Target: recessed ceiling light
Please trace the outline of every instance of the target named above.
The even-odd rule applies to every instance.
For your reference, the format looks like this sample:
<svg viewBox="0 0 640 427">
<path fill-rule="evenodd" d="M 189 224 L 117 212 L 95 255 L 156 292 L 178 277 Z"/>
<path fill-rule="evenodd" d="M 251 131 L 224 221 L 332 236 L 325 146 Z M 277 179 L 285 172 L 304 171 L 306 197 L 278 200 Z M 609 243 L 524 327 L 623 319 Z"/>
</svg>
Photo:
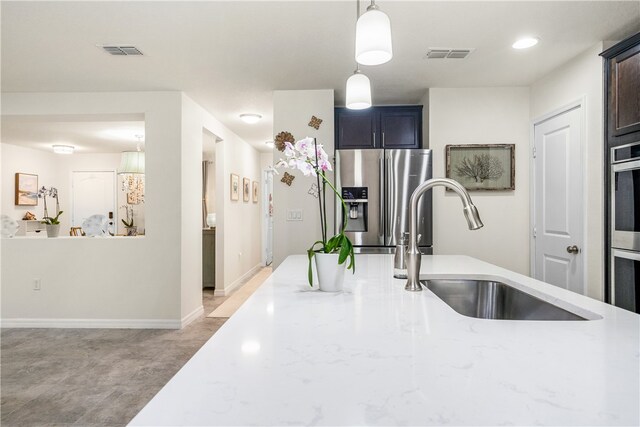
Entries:
<svg viewBox="0 0 640 427">
<path fill-rule="evenodd" d="M 267 145 L 267 147 L 272 148 L 274 147 L 274 141 L 267 141 L 266 140 L 265 145 Z"/>
<path fill-rule="evenodd" d="M 54 153 L 59 154 L 73 154 L 74 150 L 74 146 L 66 145 L 59 145 L 57 144 L 52 146 L 53 148 Z"/>
<path fill-rule="evenodd" d="M 241 114 L 240 117 L 244 122 L 250 124 L 254 124 L 258 122 L 262 117 L 261 115 L 257 114 Z"/>
<path fill-rule="evenodd" d="M 526 37 L 518 40 L 514 43 L 513 42 L 512 47 L 515 49 L 525 49 L 531 47 L 535 45 L 539 42 L 539 39 L 535 37 Z"/>
</svg>

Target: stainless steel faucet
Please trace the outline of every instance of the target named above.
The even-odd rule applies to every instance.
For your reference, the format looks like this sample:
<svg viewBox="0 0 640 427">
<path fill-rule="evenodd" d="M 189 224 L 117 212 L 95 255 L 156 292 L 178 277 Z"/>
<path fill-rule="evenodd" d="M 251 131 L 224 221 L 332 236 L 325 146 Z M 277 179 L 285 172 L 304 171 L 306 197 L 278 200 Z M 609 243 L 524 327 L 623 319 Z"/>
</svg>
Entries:
<svg viewBox="0 0 640 427">
<path fill-rule="evenodd" d="M 445 178 L 433 178 L 424 182 L 417 187 L 411 196 L 410 201 L 409 224 L 409 246 L 407 252 L 407 270 L 408 280 L 404 290 L 411 291 L 422 291 L 422 287 L 419 280 L 421 256 L 417 243 L 418 239 L 417 234 L 418 221 L 417 217 L 418 201 L 423 194 L 434 186 L 443 186 L 452 190 L 461 198 L 463 205 L 463 211 L 467 221 L 470 230 L 476 230 L 484 226 L 480 219 L 479 214 L 468 193 L 464 187 L 458 182 L 454 180 Z"/>
</svg>

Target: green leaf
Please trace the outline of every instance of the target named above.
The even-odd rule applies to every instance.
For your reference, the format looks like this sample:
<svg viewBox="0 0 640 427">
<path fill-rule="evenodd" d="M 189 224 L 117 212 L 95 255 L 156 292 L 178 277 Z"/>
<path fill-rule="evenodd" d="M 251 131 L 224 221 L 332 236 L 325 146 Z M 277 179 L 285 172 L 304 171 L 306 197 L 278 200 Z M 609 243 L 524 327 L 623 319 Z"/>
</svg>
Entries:
<svg viewBox="0 0 640 427">
<path fill-rule="evenodd" d="M 344 239 L 346 241 L 345 242 L 350 248 L 348 255 L 349 255 L 350 261 L 347 267 L 347 269 L 352 269 L 354 274 L 355 272 L 355 255 L 353 245 L 346 235 Z"/>
<path fill-rule="evenodd" d="M 308 281 L 310 286 L 312 287 L 313 285 L 312 261 L 312 260 L 315 255 L 315 251 L 311 249 L 307 250 L 308 256 Z"/>
<path fill-rule="evenodd" d="M 340 246 L 344 235 L 340 234 L 337 235 L 332 237 L 327 243 L 325 250 L 326 253 L 332 253 L 336 248 Z"/>
<path fill-rule="evenodd" d="M 342 242 L 341 250 L 340 251 L 338 261 L 339 264 L 343 264 L 346 260 L 352 250 L 352 247 L 350 241 L 345 237 Z"/>
</svg>

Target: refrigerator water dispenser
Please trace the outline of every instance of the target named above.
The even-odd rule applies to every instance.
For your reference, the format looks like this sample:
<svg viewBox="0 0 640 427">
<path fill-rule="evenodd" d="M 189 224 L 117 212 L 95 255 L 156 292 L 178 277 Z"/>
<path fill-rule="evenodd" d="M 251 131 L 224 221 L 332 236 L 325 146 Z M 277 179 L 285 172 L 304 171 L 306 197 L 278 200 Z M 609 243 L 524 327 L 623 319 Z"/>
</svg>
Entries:
<svg viewBox="0 0 640 427">
<path fill-rule="evenodd" d="M 368 218 L 368 206 L 367 187 L 342 187 L 342 197 L 347 205 L 348 213 L 348 222 L 345 231 L 356 232 L 366 232 L 368 228 L 367 220 Z M 342 219 L 344 223 L 344 215 Z"/>
</svg>

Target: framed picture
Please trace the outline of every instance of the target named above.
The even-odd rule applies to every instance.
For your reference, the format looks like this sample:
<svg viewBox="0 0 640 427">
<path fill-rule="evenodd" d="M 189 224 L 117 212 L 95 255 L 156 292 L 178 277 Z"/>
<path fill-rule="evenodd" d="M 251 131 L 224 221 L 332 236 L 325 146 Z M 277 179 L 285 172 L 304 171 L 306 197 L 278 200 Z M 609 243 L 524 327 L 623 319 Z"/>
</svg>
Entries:
<svg viewBox="0 0 640 427">
<path fill-rule="evenodd" d="M 252 187 L 253 193 L 253 203 L 258 203 L 258 193 L 259 183 L 255 181 L 253 181 L 253 189 Z"/>
<path fill-rule="evenodd" d="M 230 185 L 230 200 L 235 201 L 239 200 L 239 176 L 235 174 L 231 174 Z"/>
<path fill-rule="evenodd" d="M 22 206 L 38 206 L 38 175 L 21 173 L 15 173 L 15 205 Z"/>
<path fill-rule="evenodd" d="M 515 144 L 469 144 L 467 145 L 449 145 L 445 146 L 446 156 L 446 177 L 458 181 L 468 190 L 481 190 L 494 191 L 515 189 Z"/>
<path fill-rule="evenodd" d="M 250 179 L 248 178 L 243 178 L 243 201 L 247 203 L 250 199 Z"/>
</svg>

